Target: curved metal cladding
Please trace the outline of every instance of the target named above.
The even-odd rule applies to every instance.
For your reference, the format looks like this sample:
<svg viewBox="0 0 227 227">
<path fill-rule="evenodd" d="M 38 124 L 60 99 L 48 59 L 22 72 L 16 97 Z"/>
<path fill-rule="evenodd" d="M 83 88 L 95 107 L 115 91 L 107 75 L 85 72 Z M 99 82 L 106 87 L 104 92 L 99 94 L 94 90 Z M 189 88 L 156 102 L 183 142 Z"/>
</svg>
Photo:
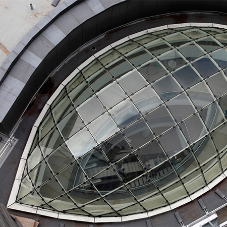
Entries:
<svg viewBox="0 0 227 227">
<path fill-rule="evenodd" d="M 226 74 L 227 60 L 227 52 L 225 48 L 227 41 L 227 32 L 223 29 L 203 27 L 183 27 L 163 30 L 132 38 L 118 45 L 110 47 L 101 56 L 93 57 L 89 65 L 81 66 L 76 72 L 74 78 L 63 87 L 61 92 L 51 104 L 38 127 L 27 159 L 16 202 L 50 210 L 72 214 L 99 217 L 115 217 L 145 212 L 170 205 L 189 196 L 210 183 L 226 170 L 226 144 L 227 128 L 226 124 L 227 108 L 227 79 Z"/>
<path fill-rule="evenodd" d="M 95 2 L 101 7 L 90 7 L 94 9 L 89 9 L 87 1 L 74 1 L 69 0 L 58 7 L 28 33 L 10 55 L 0 69 L 0 73 L 1 83 L 7 75 L 16 74 L 21 74 L 25 83 L 23 88 L 10 105 L 10 109 L 5 114 L 0 126 L 0 131 L 9 134 L 34 95 L 40 88 L 51 73 L 70 55 L 76 51 L 77 59 L 76 63 L 73 61 L 69 61 L 66 67 L 62 67 L 61 75 L 55 74 L 50 83 L 40 93 L 49 97 L 52 92 L 60 83 L 65 78 L 79 65 L 90 56 L 104 47 L 120 38 L 134 33 L 140 30 L 174 23 L 193 22 L 197 21 L 201 22 L 218 23 L 223 20 L 222 16 L 218 17 L 213 15 L 209 18 L 199 13 L 195 16 L 191 15 L 181 15 L 177 14 L 171 17 L 162 17 L 162 20 L 154 19 L 152 23 L 148 21 L 141 26 L 135 26 L 132 30 L 132 26 L 128 26 L 125 30 L 120 33 L 118 28 L 113 32 L 100 37 L 100 42 L 95 42 L 96 46 L 95 52 L 91 52 L 92 44 L 87 46 L 86 52 L 81 50 L 80 47 L 98 36 L 110 30 L 142 18 L 162 15 L 174 12 L 191 11 L 206 11 L 227 12 L 227 7 L 224 1 L 181 1 L 159 0 L 155 1 L 151 0 L 132 0 L 120 2 L 119 0 L 113 1 L 99 1 Z M 44 43 L 42 34 L 46 32 L 50 38 L 53 28 L 57 29 L 62 36 L 52 36 L 54 41 L 58 37 L 56 43 L 50 48 L 46 45 L 40 47 L 40 43 Z M 21 57 L 28 50 L 35 54 L 41 62 L 35 62 L 35 68 L 34 66 L 33 58 L 24 63 Z M 68 24 L 63 21 L 68 17 Z M 76 10 L 78 6 L 80 10 Z"/>
</svg>

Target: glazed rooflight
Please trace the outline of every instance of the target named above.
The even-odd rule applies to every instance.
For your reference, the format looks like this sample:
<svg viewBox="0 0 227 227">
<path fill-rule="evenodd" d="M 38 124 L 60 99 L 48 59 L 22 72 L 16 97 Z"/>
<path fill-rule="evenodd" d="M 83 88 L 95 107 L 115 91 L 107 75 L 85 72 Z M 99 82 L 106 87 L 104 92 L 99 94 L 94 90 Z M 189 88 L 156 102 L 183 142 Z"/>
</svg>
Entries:
<svg viewBox="0 0 227 227">
<path fill-rule="evenodd" d="M 36 132 L 26 163 L 16 202 L 65 213 L 87 216 L 113 217 L 146 212 L 169 205 L 188 197 L 211 182 L 225 170 L 227 165 L 226 150 L 226 138 L 227 134 L 226 117 L 227 107 L 226 82 L 227 53 L 225 47 L 227 40 L 227 34 L 225 30 L 210 28 L 198 28 L 189 27 L 164 30 L 144 35 L 130 40 L 114 47 L 95 59 L 77 73 L 75 77 L 63 88 L 60 94 L 52 103 Z"/>
</svg>

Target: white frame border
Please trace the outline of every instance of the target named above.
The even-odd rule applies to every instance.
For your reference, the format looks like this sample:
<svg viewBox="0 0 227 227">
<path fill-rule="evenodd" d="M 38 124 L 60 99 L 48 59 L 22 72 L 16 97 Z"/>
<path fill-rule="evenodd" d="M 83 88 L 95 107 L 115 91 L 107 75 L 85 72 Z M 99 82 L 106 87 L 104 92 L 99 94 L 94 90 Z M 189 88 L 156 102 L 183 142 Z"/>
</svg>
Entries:
<svg viewBox="0 0 227 227">
<path fill-rule="evenodd" d="M 10 195 L 7 206 L 7 208 L 12 209 L 18 210 L 26 212 L 33 213 L 55 218 L 62 219 L 95 223 L 117 222 L 121 222 L 140 219 L 149 217 L 157 215 L 171 210 L 181 206 L 197 198 L 214 187 L 224 179 L 225 179 L 227 175 L 227 171 L 223 174 L 222 174 L 206 186 L 188 197 L 178 201 L 174 203 L 169 206 L 158 208 L 157 209 L 139 214 L 130 215 L 119 217 L 91 217 L 79 215 L 66 214 L 58 212 L 36 208 L 27 205 L 23 205 L 15 202 L 16 198 L 19 188 L 21 180 L 27 157 L 38 127 L 43 118 L 52 102 L 55 100 L 61 91 L 68 82 L 72 80 L 79 71 L 81 69 L 88 65 L 94 59 L 104 53 L 104 50 L 107 51 L 112 48 L 133 38 L 139 37 L 144 34 L 167 29 L 171 28 L 190 27 L 212 27 L 216 28 L 227 29 L 227 25 L 218 24 L 214 23 L 182 23 L 180 24 L 176 24 L 166 25 L 145 30 L 125 37 L 120 40 L 111 44 L 90 57 L 77 68 L 61 83 L 57 89 L 46 103 L 32 128 L 31 132 L 20 160 L 19 166 L 16 175 Z"/>
</svg>

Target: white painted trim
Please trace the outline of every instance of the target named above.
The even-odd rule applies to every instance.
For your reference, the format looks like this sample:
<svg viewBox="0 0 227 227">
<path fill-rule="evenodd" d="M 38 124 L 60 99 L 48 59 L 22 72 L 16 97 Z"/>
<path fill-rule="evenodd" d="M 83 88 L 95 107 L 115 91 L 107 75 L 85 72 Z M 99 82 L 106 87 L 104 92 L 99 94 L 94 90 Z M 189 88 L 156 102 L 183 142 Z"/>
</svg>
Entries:
<svg viewBox="0 0 227 227">
<path fill-rule="evenodd" d="M 203 194 L 210 190 L 208 186 L 205 186 L 205 187 L 201 189 L 194 193 L 195 194 L 190 195 L 191 199 L 193 200 L 197 198 Z"/>
<path fill-rule="evenodd" d="M 115 42 L 111 44 L 109 44 L 113 47 L 115 47 L 125 42 L 131 40 L 127 37 L 124 38 Z"/>
<path fill-rule="evenodd" d="M 227 26 L 225 25 L 206 23 L 185 23 L 181 24 L 174 24 L 162 26 L 142 31 L 124 38 L 110 45 L 92 56 L 83 63 L 76 69 L 62 82 L 58 88 L 47 102 L 36 121 L 32 129 L 30 134 L 20 161 L 19 167 L 14 182 L 8 202 L 7 208 L 28 212 L 40 214 L 41 215 L 63 219 L 81 221 L 93 223 L 112 222 L 121 222 L 144 218 L 149 217 L 169 211 L 185 204 L 197 198 L 205 193 L 215 186 L 224 179 L 225 179 L 227 175 L 227 171 L 226 171 L 208 185 L 188 197 L 181 200 L 168 206 L 156 209 L 152 211 L 147 212 L 140 214 L 131 215 L 119 217 L 104 217 L 98 218 L 85 216 L 60 213 L 47 210 L 44 210 L 21 204 L 15 203 L 17 194 L 19 189 L 20 181 L 25 165 L 28 153 L 32 145 L 33 140 L 38 127 L 46 113 L 49 107 L 61 91 L 76 75 L 79 71 L 85 67 L 97 57 L 104 53 L 104 50 L 108 51 L 111 48 L 121 44 L 131 39 L 150 32 L 158 31 L 170 28 L 191 27 L 189 26 L 198 27 L 214 27 L 227 29 Z"/>
<path fill-rule="evenodd" d="M 95 221 L 93 222 L 98 223 L 102 223 L 111 222 L 115 223 L 116 222 L 122 222 L 122 217 L 100 217 L 102 218 L 95 217 Z"/>
<path fill-rule="evenodd" d="M 192 201 L 193 200 L 189 197 L 182 199 L 172 204 L 170 204 L 171 209 L 174 209 L 183 205 L 187 203 Z"/>
<path fill-rule="evenodd" d="M 75 69 L 61 84 L 64 86 L 65 86 L 76 76 L 79 71 L 79 69 Z"/>
<path fill-rule="evenodd" d="M 95 60 L 95 58 L 93 55 L 89 58 L 79 66 L 78 67 L 79 70 L 81 70 L 94 60 Z"/>
<path fill-rule="evenodd" d="M 140 36 L 144 35 L 148 33 L 148 30 L 144 30 L 144 31 L 139 32 L 128 36 L 130 40 L 131 39 L 136 38 Z"/>
<path fill-rule="evenodd" d="M 50 216 L 48 217 L 58 218 L 59 214 L 60 213 L 48 210 L 38 208 L 36 213 L 44 216 Z"/>
<path fill-rule="evenodd" d="M 191 226 L 194 227 L 200 227 L 211 221 L 212 221 L 218 217 L 216 213 L 212 214 L 211 216 L 209 216 L 206 218 L 200 221 L 193 225 Z"/>
<path fill-rule="evenodd" d="M 37 129 L 43 119 L 43 117 L 44 117 L 46 113 L 49 108 L 49 104 L 46 103 L 41 112 L 36 121 L 34 125 L 34 127 L 37 127 Z"/>
<path fill-rule="evenodd" d="M 103 54 L 107 52 L 111 49 L 112 49 L 111 45 L 108 45 L 108 46 L 104 48 L 95 54 L 93 55 L 97 58 Z"/>
<path fill-rule="evenodd" d="M 69 214 L 59 213 L 59 217 L 58 217 L 59 219 L 72 220 L 87 222 L 93 223 L 95 222 L 95 218 L 93 217 L 84 216 L 80 215 L 75 215 Z"/>
<path fill-rule="evenodd" d="M 47 107 L 45 108 L 49 108 L 49 107 L 52 103 L 57 97 L 60 93 L 64 87 L 64 85 L 60 84 L 56 90 L 52 95 L 47 102 L 45 106 Z"/>
<path fill-rule="evenodd" d="M 137 219 L 148 218 L 149 217 L 147 211 L 146 213 L 134 214 L 135 215 L 122 216 L 122 222 L 127 221 L 136 220 Z"/>
<path fill-rule="evenodd" d="M 168 26 L 166 25 L 162 26 L 161 26 L 149 29 L 148 30 L 149 34 L 151 32 L 161 31 L 162 30 L 168 29 Z"/>
<path fill-rule="evenodd" d="M 153 210 L 148 212 L 148 217 L 150 217 L 163 213 L 171 210 L 171 208 L 168 204 L 167 206 Z"/>
</svg>

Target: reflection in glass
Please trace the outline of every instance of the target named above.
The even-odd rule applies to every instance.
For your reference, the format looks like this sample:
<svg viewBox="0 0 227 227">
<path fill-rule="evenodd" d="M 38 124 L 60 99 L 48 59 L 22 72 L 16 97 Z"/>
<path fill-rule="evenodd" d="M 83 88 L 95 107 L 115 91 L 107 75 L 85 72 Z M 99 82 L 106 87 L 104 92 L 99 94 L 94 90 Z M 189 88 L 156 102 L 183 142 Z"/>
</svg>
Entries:
<svg viewBox="0 0 227 227">
<path fill-rule="evenodd" d="M 193 70 L 191 66 L 188 65 L 188 66 L 182 68 L 173 73 L 173 75 L 182 86 L 185 89 L 189 88 L 199 82 L 201 79 L 197 73 Z"/>
<path fill-rule="evenodd" d="M 18 202 L 38 207 L 76 215 L 114 217 L 145 212 L 169 205 L 198 191 L 218 177 L 227 167 L 226 143 L 227 133 L 226 120 L 227 116 L 226 63 L 227 53 L 223 46 L 227 45 L 227 36 L 224 30 L 213 28 L 200 28 L 180 27 L 182 28 L 166 29 L 134 38 L 113 48 L 102 54 L 96 59 L 79 71 L 63 89 L 50 106 L 39 124 L 30 148 L 17 197 Z"/>
</svg>

